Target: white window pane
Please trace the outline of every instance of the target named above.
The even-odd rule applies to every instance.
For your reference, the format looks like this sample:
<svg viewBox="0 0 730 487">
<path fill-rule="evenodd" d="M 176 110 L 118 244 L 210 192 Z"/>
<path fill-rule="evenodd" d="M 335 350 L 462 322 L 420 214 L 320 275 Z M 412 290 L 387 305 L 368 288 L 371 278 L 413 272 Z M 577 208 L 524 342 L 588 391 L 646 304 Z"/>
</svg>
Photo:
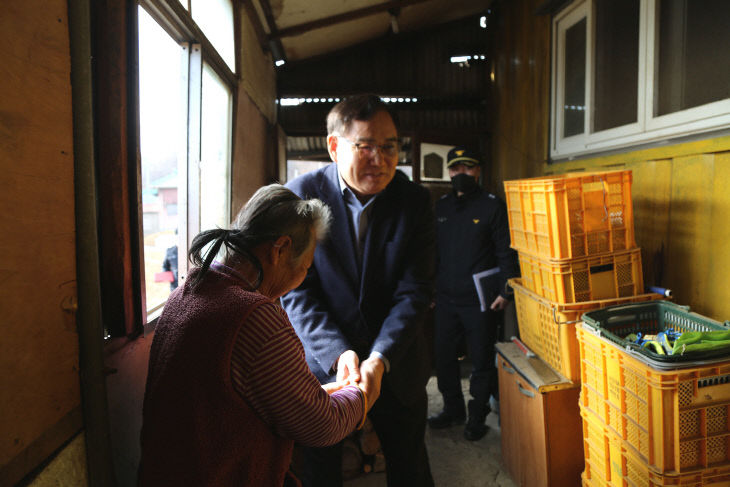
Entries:
<svg viewBox="0 0 730 487">
<path fill-rule="evenodd" d="M 596 132 L 637 122 L 638 96 L 639 9 L 640 5 L 639 0 L 596 0 L 595 5 L 595 65 L 593 101 L 593 125 L 592 130 Z"/>
<path fill-rule="evenodd" d="M 332 162 L 328 161 L 320 161 L 298 160 L 287 160 L 287 181 L 290 181 L 299 176 L 326 166 Z"/>
<path fill-rule="evenodd" d="M 203 67 L 202 90 L 201 149 L 200 178 L 200 219 L 201 231 L 217 227 L 227 228 L 230 222 L 229 213 L 229 185 L 231 114 L 231 95 L 228 88 L 206 63 Z"/>
<path fill-rule="evenodd" d="M 188 7 L 188 1 L 186 0 L 179 0 L 179 2 L 187 11 Z"/>
<path fill-rule="evenodd" d="M 187 69 L 184 63 L 184 49 L 179 45 L 140 7 L 139 14 L 140 139 L 146 301 L 148 310 L 164 302 L 177 283 L 160 280 L 164 277 L 158 273 L 170 270 L 177 279 L 178 215 L 185 210 L 178 208 L 178 195 L 182 192 L 178 186 L 178 166 L 184 162 L 185 130 L 185 97 L 184 74 Z"/>
<path fill-rule="evenodd" d="M 726 0 L 661 0 L 659 7 L 658 30 L 659 28 L 657 93 L 655 115 L 663 115 L 725 99 L 730 98 L 730 64 L 728 58 L 730 51 L 730 3 Z"/>
<path fill-rule="evenodd" d="M 194 20 L 233 72 L 235 72 L 235 59 L 234 26 L 233 4 L 231 0 L 192 0 L 191 5 L 191 13 Z"/>
<path fill-rule="evenodd" d="M 565 90 L 564 97 L 565 103 L 563 108 L 564 118 L 563 136 L 567 137 L 584 133 L 585 95 L 586 55 L 586 19 L 584 18 L 566 30 L 565 35 L 565 71 L 564 75 L 565 83 Z"/>
</svg>

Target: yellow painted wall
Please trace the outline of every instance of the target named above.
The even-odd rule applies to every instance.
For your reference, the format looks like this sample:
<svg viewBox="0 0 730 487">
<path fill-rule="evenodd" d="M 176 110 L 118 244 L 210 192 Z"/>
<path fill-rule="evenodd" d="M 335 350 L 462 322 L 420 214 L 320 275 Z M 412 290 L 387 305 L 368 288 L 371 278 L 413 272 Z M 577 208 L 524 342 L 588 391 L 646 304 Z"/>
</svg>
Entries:
<svg viewBox="0 0 730 487">
<path fill-rule="evenodd" d="M 694 311 L 721 321 L 730 320 L 730 288 L 726 284 L 730 268 L 730 137 L 728 136 L 603 157 L 587 158 L 582 160 L 542 166 L 545 174 L 574 171 L 595 170 L 632 169 L 633 174 L 632 198 L 634 207 L 636 241 L 642 252 L 645 283 L 662 285 L 674 290 L 675 302 L 690 306 Z"/>
</svg>

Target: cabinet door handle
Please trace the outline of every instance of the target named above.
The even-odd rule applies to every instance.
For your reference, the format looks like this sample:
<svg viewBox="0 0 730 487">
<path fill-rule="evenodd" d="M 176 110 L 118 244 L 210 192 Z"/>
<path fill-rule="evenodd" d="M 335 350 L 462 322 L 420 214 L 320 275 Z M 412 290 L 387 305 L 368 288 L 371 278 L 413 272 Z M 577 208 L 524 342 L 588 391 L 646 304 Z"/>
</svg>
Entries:
<svg viewBox="0 0 730 487">
<path fill-rule="evenodd" d="M 502 364 L 502 368 L 506 371 L 511 374 L 515 374 L 515 370 L 509 366 L 508 366 L 506 362 L 503 362 Z"/>
<path fill-rule="evenodd" d="M 522 386 L 519 381 L 516 381 L 517 384 L 520 392 L 524 395 L 531 398 L 534 398 L 535 394 L 532 392 L 522 387 Z"/>
</svg>

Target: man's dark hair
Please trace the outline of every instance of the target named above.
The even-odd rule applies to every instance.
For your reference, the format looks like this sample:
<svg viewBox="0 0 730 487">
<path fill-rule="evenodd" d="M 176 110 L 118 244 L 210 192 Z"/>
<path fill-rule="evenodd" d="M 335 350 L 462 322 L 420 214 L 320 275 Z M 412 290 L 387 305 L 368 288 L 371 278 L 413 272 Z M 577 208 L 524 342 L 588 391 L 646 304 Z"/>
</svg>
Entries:
<svg viewBox="0 0 730 487">
<path fill-rule="evenodd" d="M 376 95 L 372 94 L 362 94 L 348 97 L 336 104 L 330 111 L 327 117 L 327 134 L 332 134 L 345 135 L 349 130 L 353 121 L 366 121 L 372 119 L 377 113 L 382 111 L 389 114 L 397 128 L 398 121 L 394 111 Z"/>
</svg>

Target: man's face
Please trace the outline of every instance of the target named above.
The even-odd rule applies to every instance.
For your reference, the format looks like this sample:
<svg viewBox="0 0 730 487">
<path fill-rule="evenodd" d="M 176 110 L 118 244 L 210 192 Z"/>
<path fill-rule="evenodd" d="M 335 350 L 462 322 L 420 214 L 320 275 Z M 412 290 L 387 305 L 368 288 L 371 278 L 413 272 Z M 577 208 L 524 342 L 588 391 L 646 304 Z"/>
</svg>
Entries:
<svg viewBox="0 0 730 487">
<path fill-rule="evenodd" d="M 332 134 L 327 137 L 328 147 L 331 158 L 337 164 L 339 173 L 349 188 L 361 199 L 381 192 L 390 182 L 394 178 L 398 157 L 397 153 L 388 156 L 379 146 L 388 145 L 397 145 L 397 132 L 394 122 L 388 113 L 384 111 L 379 111 L 369 121 L 354 120 L 346 134 Z M 355 147 L 352 143 L 375 145 L 376 149 L 369 155 Z"/>
<path fill-rule="evenodd" d="M 478 181 L 480 172 L 480 166 L 475 165 L 470 167 L 463 164 L 456 164 L 448 168 L 449 175 L 450 179 L 459 174 L 463 173 L 473 177 Z"/>
</svg>

